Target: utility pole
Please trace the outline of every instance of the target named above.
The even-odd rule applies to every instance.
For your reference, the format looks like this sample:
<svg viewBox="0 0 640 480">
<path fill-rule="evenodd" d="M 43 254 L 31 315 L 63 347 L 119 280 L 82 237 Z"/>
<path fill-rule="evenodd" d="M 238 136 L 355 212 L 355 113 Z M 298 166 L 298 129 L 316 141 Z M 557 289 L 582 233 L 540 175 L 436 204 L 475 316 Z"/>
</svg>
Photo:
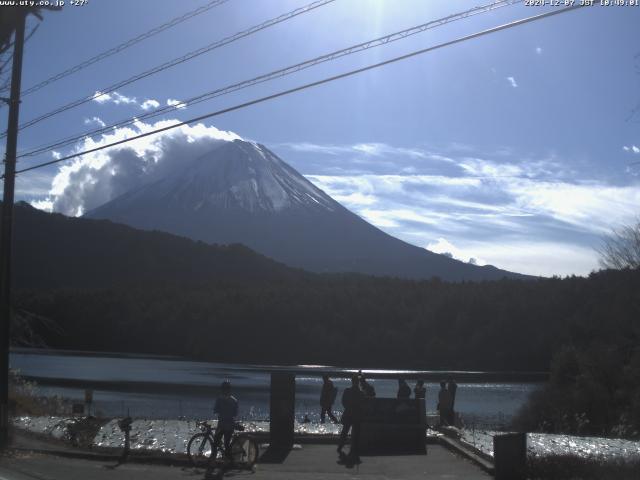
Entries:
<svg viewBox="0 0 640 480">
<path fill-rule="evenodd" d="M 1 324 L 0 349 L 0 450 L 4 450 L 8 445 L 9 411 L 8 407 L 9 381 L 9 358 L 11 311 L 11 258 L 13 210 L 19 112 L 22 62 L 24 41 L 25 25 L 27 10 L 20 9 L 17 13 L 16 18 L 12 72 L 11 90 L 10 95 L 5 160 L 4 187 L 0 239 L 0 320 Z"/>
</svg>

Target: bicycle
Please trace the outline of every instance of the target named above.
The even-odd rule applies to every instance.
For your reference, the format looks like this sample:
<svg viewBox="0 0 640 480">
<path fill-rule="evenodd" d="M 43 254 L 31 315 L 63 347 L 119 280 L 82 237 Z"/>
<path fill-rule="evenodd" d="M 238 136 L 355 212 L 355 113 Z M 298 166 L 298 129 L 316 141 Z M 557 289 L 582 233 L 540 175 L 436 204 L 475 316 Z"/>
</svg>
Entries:
<svg viewBox="0 0 640 480">
<path fill-rule="evenodd" d="M 200 428 L 201 432 L 194 434 L 189 441 L 187 447 L 187 454 L 190 461 L 193 466 L 199 468 L 205 468 L 211 465 L 211 463 L 217 460 L 222 448 L 219 446 L 216 452 L 213 451 L 215 429 L 206 420 L 195 424 Z M 244 433 L 239 434 L 235 431 L 244 431 L 244 426 L 235 423 L 233 436 L 231 442 L 231 456 L 230 461 L 233 466 L 244 468 L 252 468 L 259 456 L 259 447 L 256 441 L 249 435 Z"/>
</svg>

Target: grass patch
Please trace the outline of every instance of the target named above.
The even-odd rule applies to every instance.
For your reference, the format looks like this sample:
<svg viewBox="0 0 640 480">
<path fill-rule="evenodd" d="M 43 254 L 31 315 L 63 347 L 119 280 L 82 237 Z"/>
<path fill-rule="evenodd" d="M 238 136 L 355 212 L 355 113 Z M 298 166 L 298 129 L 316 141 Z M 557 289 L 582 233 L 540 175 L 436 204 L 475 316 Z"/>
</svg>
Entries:
<svg viewBox="0 0 640 480">
<path fill-rule="evenodd" d="M 38 387 L 36 383 L 24 379 L 17 370 L 9 370 L 9 412 L 11 417 L 20 416 L 53 416 L 69 414 L 71 411 L 72 400 L 56 396 L 50 397 L 42 396 L 38 394 Z"/>
</svg>

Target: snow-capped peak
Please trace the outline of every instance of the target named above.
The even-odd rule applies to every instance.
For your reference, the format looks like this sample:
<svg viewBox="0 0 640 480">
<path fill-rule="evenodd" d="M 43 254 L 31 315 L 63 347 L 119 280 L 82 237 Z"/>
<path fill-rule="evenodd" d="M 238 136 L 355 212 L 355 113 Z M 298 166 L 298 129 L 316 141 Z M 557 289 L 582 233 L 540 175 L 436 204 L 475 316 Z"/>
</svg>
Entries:
<svg viewBox="0 0 640 480">
<path fill-rule="evenodd" d="M 163 189 L 186 208 L 200 209 L 205 208 L 220 208 L 233 209 L 237 208 L 251 212 L 265 211 L 276 212 L 293 208 L 322 208 L 330 210 L 335 209 L 335 202 L 296 171 L 287 165 L 263 145 L 252 142 L 236 140 L 222 143 L 216 148 L 192 162 L 178 175 L 164 182 Z"/>
</svg>

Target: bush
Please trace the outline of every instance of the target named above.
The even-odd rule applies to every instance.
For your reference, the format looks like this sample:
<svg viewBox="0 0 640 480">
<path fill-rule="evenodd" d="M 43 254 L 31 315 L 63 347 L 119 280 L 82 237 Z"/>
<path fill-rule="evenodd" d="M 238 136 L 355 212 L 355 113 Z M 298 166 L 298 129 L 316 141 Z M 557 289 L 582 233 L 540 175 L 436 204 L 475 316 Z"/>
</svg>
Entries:
<svg viewBox="0 0 640 480">
<path fill-rule="evenodd" d="M 563 348 L 554 356 L 551 367 L 549 384 L 533 394 L 528 401 L 514 418 L 513 427 L 521 431 L 586 435 L 612 436 L 630 438 L 638 438 L 640 430 L 640 352 L 626 353 L 617 346 L 592 344 L 588 347 L 578 348 L 572 346 Z"/>
</svg>

